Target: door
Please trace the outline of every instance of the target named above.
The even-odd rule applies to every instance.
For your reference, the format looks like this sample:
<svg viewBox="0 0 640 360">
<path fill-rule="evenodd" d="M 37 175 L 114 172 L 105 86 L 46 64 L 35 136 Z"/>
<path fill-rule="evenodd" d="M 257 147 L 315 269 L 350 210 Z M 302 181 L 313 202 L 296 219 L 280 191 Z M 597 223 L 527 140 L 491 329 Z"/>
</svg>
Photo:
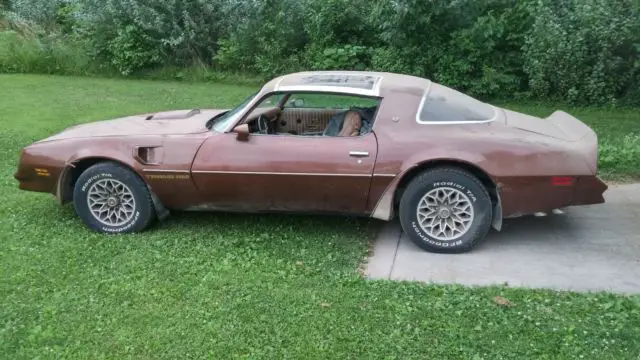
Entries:
<svg viewBox="0 0 640 360">
<path fill-rule="evenodd" d="M 199 150 L 192 166 L 192 176 L 201 194 L 202 201 L 199 207 L 203 209 L 238 211 L 289 211 L 363 214 L 365 209 L 377 152 L 377 142 L 373 133 L 352 137 L 304 136 L 284 135 L 264 135 L 252 134 L 247 141 L 239 141 L 234 133 L 222 133 L 210 137 Z"/>
</svg>

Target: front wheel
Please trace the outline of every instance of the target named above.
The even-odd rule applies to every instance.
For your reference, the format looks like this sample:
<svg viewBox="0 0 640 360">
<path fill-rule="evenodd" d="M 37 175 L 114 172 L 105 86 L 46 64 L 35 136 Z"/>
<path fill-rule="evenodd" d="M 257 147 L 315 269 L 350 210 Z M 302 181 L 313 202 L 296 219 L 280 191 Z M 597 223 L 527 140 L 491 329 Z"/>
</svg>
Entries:
<svg viewBox="0 0 640 360">
<path fill-rule="evenodd" d="M 470 251 L 478 242 L 484 238 L 489 230 L 492 220 L 492 203 L 487 190 L 477 178 L 465 171 L 455 168 L 437 168 L 428 170 L 414 178 L 409 184 L 401 199 L 399 210 L 400 221 L 404 231 L 415 244 L 428 251 L 442 253 L 460 253 Z"/>
<path fill-rule="evenodd" d="M 148 227 L 155 218 L 155 212 L 150 193 L 142 179 L 132 171 L 118 164 L 110 162 L 104 162 L 91 166 L 80 175 L 74 187 L 74 207 L 79 217 L 93 230 L 106 233 L 125 233 L 142 231 Z"/>
</svg>

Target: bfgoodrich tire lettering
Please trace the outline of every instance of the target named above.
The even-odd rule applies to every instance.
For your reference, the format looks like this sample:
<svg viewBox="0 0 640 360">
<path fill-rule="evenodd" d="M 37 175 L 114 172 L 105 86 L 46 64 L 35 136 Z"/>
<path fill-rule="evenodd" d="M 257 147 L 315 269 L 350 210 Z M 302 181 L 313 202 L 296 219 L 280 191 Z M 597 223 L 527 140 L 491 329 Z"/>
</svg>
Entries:
<svg viewBox="0 0 640 360">
<path fill-rule="evenodd" d="M 401 199 L 399 210 L 400 221 L 404 231 L 413 242 L 420 247 L 430 252 L 451 253 L 458 253 L 470 251 L 478 242 L 484 238 L 489 230 L 492 219 L 492 204 L 487 190 L 479 180 L 469 173 L 457 168 L 437 168 L 423 172 L 410 182 Z"/>
<path fill-rule="evenodd" d="M 74 205 L 76 212 L 86 225 L 96 231 L 106 233 L 125 233 L 138 232 L 147 228 L 155 218 L 155 212 L 151 197 L 145 183 L 132 171 L 116 163 L 110 162 L 104 162 L 92 166 L 83 172 L 76 182 L 74 189 Z"/>
</svg>

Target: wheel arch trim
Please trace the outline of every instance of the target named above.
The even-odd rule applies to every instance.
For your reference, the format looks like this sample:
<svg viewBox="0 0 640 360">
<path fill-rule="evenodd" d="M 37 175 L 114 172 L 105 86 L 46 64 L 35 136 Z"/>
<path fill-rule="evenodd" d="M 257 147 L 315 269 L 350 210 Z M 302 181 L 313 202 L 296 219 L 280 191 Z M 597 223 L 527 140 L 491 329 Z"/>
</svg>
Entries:
<svg viewBox="0 0 640 360">
<path fill-rule="evenodd" d="M 154 209 L 159 220 L 165 219 L 170 213 L 145 179 L 141 172 L 131 163 L 124 162 L 120 159 L 108 156 L 93 156 L 75 157 L 67 161 L 58 179 L 56 186 L 56 198 L 61 205 L 71 201 L 73 189 L 71 186 L 73 178 L 73 171 L 78 164 L 90 162 L 87 167 L 100 162 L 112 162 L 124 167 L 136 174 L 142 180 L 150 194 L 154 205 Z"/>
<path fill-rule="evenodd" d="M 390 220 L 394 218 L 395 214 L 396 202 L 399 196 L 398 192 L 400 184 L 405 184 L 420 172 L 425 170 L 443 166 L 457 166 L 466 170 L 473 169 L 473 173 L 479 173 L 483 175 L 483 179 L 480 179 L 485 186 L 489 185 L 492 198 L 493 216 L 492 227 L 497 230 L 501 230 L 502 224 L 502 201 L 499 187 L 489 173 L 484 169 L 476 164 L 464 160 L 451 158 L 435 158 L 415 163 L 407 167 L 397 175 L 384 191 L 373 210 L 371 217 L 382 220 Z M 488 180 L 491 184 L 485 184 Z"/>
</svg>

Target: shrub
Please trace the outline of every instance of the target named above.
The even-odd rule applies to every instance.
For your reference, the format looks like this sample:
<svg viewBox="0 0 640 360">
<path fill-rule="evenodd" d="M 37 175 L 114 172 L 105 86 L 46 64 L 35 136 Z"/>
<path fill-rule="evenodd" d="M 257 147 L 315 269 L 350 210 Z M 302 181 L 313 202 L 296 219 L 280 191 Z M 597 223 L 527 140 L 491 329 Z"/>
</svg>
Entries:
<svg viewBox="0 0 640 360">
<path fill-rule="evenodd" d="M 237 72 L 256 74 L 264 78 L 299 70 L 354 69 L 398 72 L 426 77 L 481 98 L 531 97 L 589 104 L 640 104 L 640 0 L 466 0 L 444 1 L 403 0 L 11 0 L 3 0 L 10 5 L 12 22 L 0 16 L 0 29 L 8 29 L 24 36 L 37 23 L 37 29 L 28 35 L 37 38 L 36 44 L 59 44 L 63 53 L 77 51 L 89 54 L 96 68 L 106 71 L 116 70 L 127 76 L 151 72 L 156 68 L 175 68 L 212 67 L 214 73 Z"/>
<path fill-rule="evenodd" d="M 472 0 L 461 0 L 453 2 L 428 2 L 417 0 L 399 0 L 395 2 L 380 1 L 372 16 L 378 20 L 378 38 L 388 45 L 374 51 L 372 66 L 377 69 L 389 69 L 428 77 L 434 80 L 480 97 L 507 96 L 524 89 L 521 49 L 524 42 L 524 33 L 531 22 L 531 16 L 526 5 L 528 0 L 515 3 L 505 0 L 489 0 L 480 2 Z"/>
<path fill-rule="evenodd" d="M 67 4 L 67 0 L 10 0 L 10 10 L 22 18 L 40 25 L 47 28 L 55 26 L 58 10 L 59 7 Z"/>
<path fill-rule="evenodd" d="M 116 67 L 124 76 L 143 69 L 153 67 L 161 63 L 161 54 L 159 49 L 153 45 L 153 41 L 147 37 L 140 29 L 133 25 L 129 25 L 117 30 L 117 35 L 107 43 L 107 48 L 112 65 Z"/>
<path fill-rule="evenodd" d="M 418 76 L 425 76 L 425 65 L 421 63 L 423 59 L 418 49 L 414 47 L 380 47 L 372 50 L 370 69 L 378 71 L 386 71 L 406 74 Z"/>
<path fill-rule="evenodd" d="M 308 50 L 308 60 L 312 69 L 317 70 L 365 70 L 370 62 L 370 49 L 364 46 L 352 45 L 348 44 L 337 47 L 328 47 L 324 48 L 312 47 Z"/>
<path fill-rule="evenodd" d="M 139 68 L 156 66 L 160 58 L 165 65 L 190 65 L 196 62 L 210 63 L 214 55 L 223 29 L 228 20 L 225 16 L 226 11 L 233 11 L 225 5 L 233 3 L 226 0 L 150 0 L 146 1 L 128 0 L 76 0 L 79 4 L 76 16 L 78 32 L 88 39 L 94 57 L 115 65 L 126 75 Z M 125 51 L 127 54 L 119 54 L 118 51 Z"/>
<path fill-rule="evenodd" d="M 234 16 L 237 21 L 229 30 L 228 34 L 219 43 L 220 49 L 214 58 L 215 64 L 226 70 L 237 71 L 247 70 L 268 77 L 302 69 L 302 54 L 308 39 L 300 24 L 304 23 L 303 14 L 303 8 L 306 0 L 265 0 L 252 3 L 242 8 L 241 13 L 246 12 L 251 16 Z"/>
<path fill-rule="evenodd" d="M 2 31 L 0 35 L 0 72 L 9 73 L 39 73 L 50 74 L 83 75 L 93 73 L 91 61 L 80 45 L 71 43 L 65 39 L 58 36 L 50 36 L 37 38 L 24 36 L 14 31 Z"/>
<path fill-rule="evenodd" d="M 218 43 L 219 49 L 213 59 L 215 65 L 221 68 L 244 72 L 253 72 L 253 57 L 251 53 L 247 48 L 246 44 L 238 41 L 233 37 L 228 39 L 221 39 Z"/>
<path fill-rule="evenodd" d="M 601 141 L 600 148 L 599 164 L 603 171 L 634 173 L 640 174 L 640 134 L 629 134 L 620 139 L 614 139 L 606 138 Z"/>
<path fill-rule="evenodd" d="M 554 97 L 563 98 L 575 103 L 599 104 L 614 103 L 616 98 L 621 97 L 633 82 L 637 82 L 640 65 L 637 60 L 640 46 L 640 13 L 637 8 L 632 7 L 634 0 L 570 0 L 559 2 L 551 0 L 543 0 L 532 5 L 532 11 L 537 14 L 533 27 L 527 36 L 524 56 L 525 62 L 524 69 L 530 79 L 529 84 L 533 93 L 539 97 Z"/>
</svg>

